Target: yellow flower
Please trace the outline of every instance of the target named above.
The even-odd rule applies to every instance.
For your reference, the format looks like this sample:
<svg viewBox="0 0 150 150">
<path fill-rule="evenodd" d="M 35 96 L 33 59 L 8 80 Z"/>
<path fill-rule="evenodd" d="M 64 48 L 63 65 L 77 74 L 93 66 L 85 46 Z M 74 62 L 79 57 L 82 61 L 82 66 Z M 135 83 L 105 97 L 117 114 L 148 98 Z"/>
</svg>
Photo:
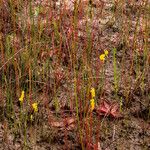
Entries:
<svg viewBox="0 0 150 150">
<path fill-rule="evenodd" d="M 99 56 L 100 60 L 104 62 L 105 60 L 105 54 L 102 54 Z"/>
<path fill-rule="evenodd" d="M 93 111 L 95 107 L 95 100 L 93 99 L 90 100 L 91 111 Z"/>
<path fill-rule="evenodd" d="M 95 89 L 93 88 L 92 87 L 90 91 L 92 99 L 95 97 Z"/>
<path fill-rule="evenodd" d="M 24 98 L 24 94 L 25 92 L 23 90 L 19 99 L 20 103 L 23 103 Z"/>
<path fill-rule="evenodd" d="M 30 120 L 33 121 L 33 115 L 31 113 L 30 118 Z"/>
<path fill-rule="evenodd" d="M 36 112 L 38 111 L 38 104 L 37 103 L 33 103 L 32 106 L 32 107 L 35 113 Z"/>
<path fill-rule="evenodd" d="M 108 52 L 109 54 L 108 50 L 104 50 L 105 57 L 106 56 L 108 56 Z"/>
</svg>

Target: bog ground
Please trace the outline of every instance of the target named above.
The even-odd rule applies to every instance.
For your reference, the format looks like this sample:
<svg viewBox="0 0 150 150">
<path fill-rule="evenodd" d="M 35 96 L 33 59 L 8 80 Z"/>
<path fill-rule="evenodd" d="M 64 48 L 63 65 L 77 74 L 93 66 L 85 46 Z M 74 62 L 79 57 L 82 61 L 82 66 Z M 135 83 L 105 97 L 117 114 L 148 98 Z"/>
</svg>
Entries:
<svg viewBox="0 0 150 150">
<path fill-rule="evenodd" d="M 146 150 L 150 149 L 150 46 L 150 4 L 149 0 L 45 0 L 1 0 L 0 3 L 0 100 L 0 150 Z"/>
</svg>

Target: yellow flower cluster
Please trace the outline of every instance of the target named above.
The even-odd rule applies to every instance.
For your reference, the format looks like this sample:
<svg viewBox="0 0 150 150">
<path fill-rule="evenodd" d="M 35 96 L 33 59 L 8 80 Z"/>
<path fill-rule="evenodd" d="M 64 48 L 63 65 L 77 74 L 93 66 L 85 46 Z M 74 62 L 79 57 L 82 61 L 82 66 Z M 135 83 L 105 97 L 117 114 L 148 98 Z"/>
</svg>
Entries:
<svg viewBox="0 0 150 150">
<path fill-rule="evenodd" d="M 36 112 L 38 111 L 38 103 L 34 103 L 33 102 L 32 107 L 35 113 Z"/>
<path fill-rule="evenodd" d="M 100 56 L 100 60 L 104 62 L 105 60 L 105 54 L 101 54 Z"/>
<path fill-rule="evenodd" d="M 90 91 L 92 99 L 95 98 L 95 89 L 93 88 L 92 87 Z"/>
<path fill-rule="evenodd" d="M 105 57 L 106 56 L 108 56 L 108 52 L 109 54 L 108 50 L 104 50 Z"/>
<path fill-rule="evenodd" d="M 93 88 L 91 88 L 90 93 L 91 93 L 91 97 L 90 104 L 91 111 L 93 111 L 95 107 L 95 99 L 94 101 L 95 95 L 95 89 Z"/>
<path fill-rule="evenodd" d="M 19 99 L 20 103 L 23 103 L 25 92 L 23 90 Z"/>
<path fill-rule="evenodd" d="M 109 52 L 107 51 L 109 50 L 104 50 L 104 54 L 101 54 L 99 57 L 102 62 L 106 61 L 105 60 L 105 57 L 107 57 Z"/>
<path fill-rule="evenodd" d="M 95 100 L 93 99 L 90 100 L 91 111 L 93 111 L 95 107 Z"/>
</svg>

